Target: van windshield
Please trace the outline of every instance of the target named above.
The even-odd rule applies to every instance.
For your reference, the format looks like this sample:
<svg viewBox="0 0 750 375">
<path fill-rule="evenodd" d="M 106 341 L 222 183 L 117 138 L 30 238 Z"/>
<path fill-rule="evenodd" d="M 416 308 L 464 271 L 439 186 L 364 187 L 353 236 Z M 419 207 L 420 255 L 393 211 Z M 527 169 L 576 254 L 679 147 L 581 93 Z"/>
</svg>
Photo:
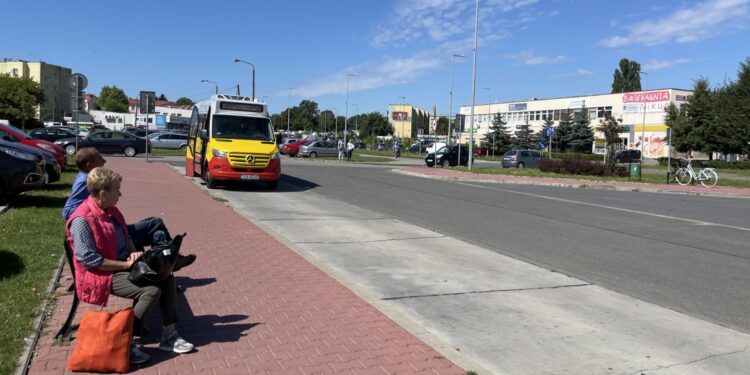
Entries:
<svg viewBox="0 0 750 375">
<path fill-rule="evenodd" d="M 215 115 L 212 120 L 212 138 L 242 139 L 251 140 L 274 141 L 274 137 L 271 131 L 270 123 L 269 119 L 264 118 L 244 117 L 235 116 Z"/>
</svg>

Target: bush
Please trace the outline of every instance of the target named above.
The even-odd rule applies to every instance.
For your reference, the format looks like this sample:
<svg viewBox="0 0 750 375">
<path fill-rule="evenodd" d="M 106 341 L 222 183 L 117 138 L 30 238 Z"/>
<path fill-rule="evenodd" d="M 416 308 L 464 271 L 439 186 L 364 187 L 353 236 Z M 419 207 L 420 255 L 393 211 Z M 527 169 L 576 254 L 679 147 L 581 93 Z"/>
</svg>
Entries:
<svg viewBox="0 0 750 375">
<path fill-rule="evenodd" d="M 565 159 L 576 158 L 580 158 L 593 161 L 603 161 L 604 157 L 603 155 L 588 153 L 563 153 L 553 152 L 553 158 Z"/>
<path fill-rule="evenodd" d="M 560 159 L 547 159 L 541 160 L 538 166 L 539 170 L 543 172 L 547 172 L 563 174 L 605 176 L 609 175 L 606 166 L 601 163 L 585 159 L 579 156 Z M 618 166 L 615 170 L 613 176 L 628 176 L 628 169 L 623 166 Z"/>
</svg>

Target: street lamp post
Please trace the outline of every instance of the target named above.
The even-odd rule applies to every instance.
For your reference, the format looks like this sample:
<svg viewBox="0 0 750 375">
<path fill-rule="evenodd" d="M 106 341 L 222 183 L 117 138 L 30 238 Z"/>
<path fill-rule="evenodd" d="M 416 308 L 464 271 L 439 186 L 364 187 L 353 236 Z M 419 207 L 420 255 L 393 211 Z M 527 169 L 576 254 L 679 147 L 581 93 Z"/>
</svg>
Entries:
<svg viewBox="0 0 750 375">
<path fill-rule="evenodd" d="M 478 24 L 479 4 L 479 0 L 476 0 L 475 22 L 474 39 L 473 61 L 472 78 L 472 98 L 470 118 L 470 140 L 469 144 L 468 169 L 472 169 L 473 163 L 474 122 L 476 87 L 476 64 L 477 60 L 478 38 Z"/>
<path fill-rule="evenodd" d="M 254 102 L 255 98 L 255 67 L 253 63 L 241 60 L 242 59 L 234 59 L 235 64 L 236 63 L 242 63 L 250 65 L 252 68 L 252 99 Z"/>
<path fill-rule="evenodd" d="M 641 154 L 640 161 L 641 165 L 643 164 L 644 156 L 645 134 L 645 123 L 646 119 L 647 101 L 645 100 L 645 96 L 644 96 L 642 109 L 643 111 L 642 121 L 642 125 L 641 148 Z M 643 74 L 648 75 L 648 73 L 646 72 L 641 71 L 640 74 Z M 646 91 L 643 88 L 642 91 Z"/>
<path fill-rule="evenodd" d="M 200 83 L 211 83 L 215 85 L 215 94 L 218 94 L 218 83 L 208 80 L 204 79 L 200 81 L 202 82 Z"/>
<path fill-rule="evenodd" d="M 448 121 L 448 125 L 447 144 L 450 145 L 451 143 L 451 119 L 453 116 L 452 110 L 453 92 L 453 71 L 454 61 L 455 57 L 461 57 L 463 58 L 467 56 L 460 54 L 452 54 L 451 59 L 451 66 L 450 73 L 451 71 L 450 78 L 451 76 L 450 85 L 450 91 L 449 93 L 450 97 L 449 112 Z M 459 159 L 460 161 L 460 154 Z M 460 152 L 460 147 L 459 150 Z"/>
<path fill-rule="evenodd" d="M 288 116 L 287 129 L 287 135 L 289 134 L 290 130 L 290 123 L 291 103 L 291 93 L 293 89 L 296 89 L 293 87 L 291 87 L 288 89 L 289 91 L 288 107 L 287 112 Z"/>
<path fill-rule="evenodd" d="M 353 77 L 360 76 L 357 74 L 347 74 L 346 79 L 346 98 L 345 119 L 345 123 L 344 134 L 343 139 L 345 144 L 347 140 L 347 132 L 348 116 L 348 112 L 349 90 L 349 77 Z"/>
<path fill-rule="evenodd" d="M 359 115 L 358 108 L 358 104 L 354 103 L 352 105 L 354 106 L 355 110 L 355 132 L 359 133 L 358 132 L 358 113 Z"/>
</svg>

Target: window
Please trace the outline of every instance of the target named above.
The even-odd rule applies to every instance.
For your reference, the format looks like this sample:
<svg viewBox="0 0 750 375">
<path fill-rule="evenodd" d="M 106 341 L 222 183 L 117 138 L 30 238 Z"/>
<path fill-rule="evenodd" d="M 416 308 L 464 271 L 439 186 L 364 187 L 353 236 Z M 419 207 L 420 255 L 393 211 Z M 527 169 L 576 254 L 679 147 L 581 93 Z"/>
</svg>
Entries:
<svg viewBox="0 0 750 375">
<path fill-rule="evenodd" d="M 560 115 L 561 111 L 559 110 L 554 110 L 553 113 L 553 120 L 555 121 L 559 121 L 560 119 Z"/>
<path fill-rule="evenodd" d="M 11 72 L 12 77 L 17 78 L 18 76 L 18 70 L 17 68 L 13 68 Z"/>
<path fill-rule="evenodd" d="M 124 137 L 122 133 L 111 133 L 111 137 L 109 138 L 119 140 L 126 139 L 125 136 Z"/>
</svg>

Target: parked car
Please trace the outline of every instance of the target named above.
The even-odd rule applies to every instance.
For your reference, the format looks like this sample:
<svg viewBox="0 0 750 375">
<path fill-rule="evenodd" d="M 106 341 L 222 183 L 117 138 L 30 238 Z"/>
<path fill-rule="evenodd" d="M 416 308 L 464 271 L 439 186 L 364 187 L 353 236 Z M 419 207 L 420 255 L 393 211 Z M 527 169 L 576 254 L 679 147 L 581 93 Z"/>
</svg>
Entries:
<svg viewBox="0 0 750 375">
<path fill-rule="evenodd" d="M 358 141 L 354 143 L 355 149 L 366 149 L 366 145 L 365 142 L 361 141 Z"/>
<path fill-rule="evenodd" d="M 422 153 L 427 152 L 427 148 L 433 143 L 427 142 L 425 143 L 413 143 L 406 151 L 409 153 Z"/>
<path fill-rule="evenodd" d="M 0 201 L 4 201 L 11 196 L 20 192 L 35 189 L 44 186 L 45 182 L 44 171 L 46 166 L 43 155 L 43 151 L 20 144 L 22 143 L 5 141 L 0 140 Z M 55 160 L 53 163 L 58 164 Z"/>
<path fill-rule="evenodd" d="M 283 138 L 281 143 L 278 145 L 280 153 L 283 154 L 285 154 L 284 153 L 283 149 L 285 145 L 295 143 L 301 140 L 298 138 Z"/>
<path fill-rule="evenodd" d="M 488 148 L 486 147 L 478 147 L 472 149 L 472 152 L 474 156 L 484 156 L 488 155 Z"/>
<path fill-rule="evenodd" d="M 429 167 L 439 166 L 443 167 L 446 163 L 450 166 L 455 166 L 459 165 L 468 166 L 468 148 L 460 146 L 460 164 L 459 161 L 459 145 L 452 145 L 450 146 L 443 146 L 442 148 L 438 149 L 436 153 L 429 153 L 425 158 L 425 164 Z"/>
<path fill-rule="evenodd" d="M 99 152 L 103 154 L 122 153 L 129 157 L 133 157 L 137 154 L 146 152 L 146 139 L 134 136 L 134 135 L 118 131 L 98 131 L 78 140 L 78 147 L 95 147 Z M 75 138 L 67 138 L 56 141 L 55 144 L 63 148 L 68 155 L 73 155 L 76 151 Z M 149 149 L 152 147 L 149 141 Z"/>
<path fill-rule="evenodd" d="M 426 152 L 427 154 L 434 153 L 447 145 L 443 142 L 435 142 L 433 143 L 427 147 Z"/>
<path fill-rule="evenodd" d="M 304 157 L 311 157 L 313 158 L 319 156 L 337 156 L 338 154 L 337 143 L 329 141 L 316 141 L 300 146 L 299 150 L 298 155 Z"/>
<path fill-rule="evenodd" d="M 123 129 L 123 133 L 124 132 L 128 134 L 143 138 L 147 135 L 147 130 L 143 128 L 131 127 L 127 127 Z M 155 131 L 149 131 L 148 134 L 156 133 L 155 132 Z"/>
<path fill-rule="evenodd" d="M 167 132 L 160 132 L 149 136 L 149 140 L 153 148 L 175 149 L 186 150 L 188 137 L 186 134 Z"/>
<path fill-rule="evenodd" d="M 290 144 L 290 143 L 283 145 L 282 149 L 280 152 L 283 154 L 289 155 L 291 157 L 297 156 L 298 152 L 299 154 L 300 147 L 306 144 L 309 144 L 316 141 L 310 140 L 300 140 L 298 141 Z"/>
<path fill-rule="evenodd" d="M 514 168 L 535 167 L 538 165 L 539 161 L 543 159 L 542 155 L 538 151 L 532 150 L 510 150 L 505 153 L 502 158 L 501 164 L 503 168 Z"/>
<path fill-rule="evenodd" d="M 621 150 L 615 154 L 615 159 L 617 163 L 628 163 L 641 160 L 641 154 L 640 150 L 634 149 L 629 150 Z"/>
<path fill-rule="evenodd" d="M 76 131 L 61 127 L 45 127 L 31 130 L 28 134 L 34 139 L 42 139 L 51 142 L 53 142 L 59 139 L 75 137 L 75 132 Z"/>
<path fill-rule="evenodd" d="M 17 142 L 52 154 L 61 167 L 64 167 L 66 163 L 66 158 L 63 149 L 59 146 L 49 141 L 38 139 L 34 139 L 23 131 L 11 125 L 0 125 L 0 139 L 12 142 Z"/>
<path fill-rule="evenodd" d="M 382 143 L 379 143 L 373 147 L 376 151 L 387 151 L 392 148 L 387 145 Z"/>
<path fill-rule="evenodd" d="M 86 137 L 89 133 L 89 131 L 84 127 L 80 127 L 79 126 L 78 131 L 79 136 Z M 57 126 L 54 128 L 66 129 L 71 131 L 72 132 L 76 132 L 76 130 L 74 126 Z"/>
</svg>

